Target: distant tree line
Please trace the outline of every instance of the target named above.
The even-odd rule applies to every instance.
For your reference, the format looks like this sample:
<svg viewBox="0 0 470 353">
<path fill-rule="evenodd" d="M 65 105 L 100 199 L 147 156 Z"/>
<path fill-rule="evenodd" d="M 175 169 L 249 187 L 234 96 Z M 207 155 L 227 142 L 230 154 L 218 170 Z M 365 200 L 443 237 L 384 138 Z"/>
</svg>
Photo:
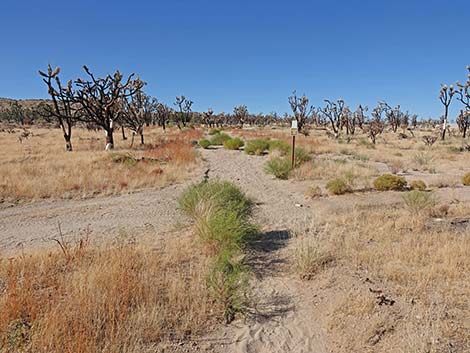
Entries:
<svg viewBox="0 0 470 353">
<path fill-rule="evenodd" d="M 211 108 L 203 112 L 192 111 L 193 101 L 183 95 L 175 97 L 175 101 L 170 107 L 144 92 L 145 82 L 133 74 L 125 77 L 118 71 L 100 78 L 92 73 L 88 67 L 84 66 L 84 78 L 77 78 L 64 83 L 60 77 L 60 68 L 53 68 L 49 65 L 46 71 L 38 71 L 47 88 L 50 99 L 29 107 L 16 101 L 10 101 L 0 109 L 0 122 L 21 125 L 36 123 L 46 123 L 53 124 L 61 129 L 64 137 L 66 150 L 72 151 L 72 128 L 77 125 L 92 129 L 102 129 L 106 136 L 105 149 L 114 149 L 114 133 L 120 128 L 125 139 L 124 128 L 132 132 L 132 146 L 135 136 L 140 136 L 140 143 L 145 144 L 144 127 L 156 124 L 164 129 L 171 124 L 181 129 L 196 125 L 204 125 L 208 127 L 225 127 L 242 128 L 246 126 L 288 126 L 292 119 L 296 119 L 299 132 L 308 135 L 311 128 L 322 129 L 331 137 L 337 139 L 342 135 L 349 136 L 357 134 L 358 130 L 368 136 L 375 145 L 378 136 L 387 129 L 405 138 L 408 131 L 413 136 L 413 130 L 420 126 L 430 128 L 439 127 L 442 140 L 448 128 L 449 107 L 454 100 L 459 101 L 463 106 L 455 120 L 463 138 L 467 136 L 470 125 L 470 67 L 465 84 L 442 85 L 439 98 L 444 107 L 444 115 L 439 119 L 418 120 L 416 115 L 403 110 L 400 105 L 393 106 L 384 101 L 379 101 L 376 106 L 370 110 L 367 106 L 359 105 L 353 110 L 341 99 L 325 99 L 322 106 L 313 106 L 305 95 L 297 95 L 296 90 L 287 98 L 292 113 L 281 116 L 274 112 L 267 114 L 251 114 L 246 105 L 236 105 L 231 113 L 215 113 Z"/>
</svg>

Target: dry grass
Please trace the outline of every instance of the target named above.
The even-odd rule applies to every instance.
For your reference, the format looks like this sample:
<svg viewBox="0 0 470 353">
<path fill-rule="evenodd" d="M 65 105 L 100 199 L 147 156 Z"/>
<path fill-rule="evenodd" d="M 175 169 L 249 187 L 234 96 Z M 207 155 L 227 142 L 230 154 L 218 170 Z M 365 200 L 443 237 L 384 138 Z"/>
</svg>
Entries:
<svg viewBox="0 0 470 353">
<path fill-rule="evenodd" d="M 55 251 L 0 259 L 0 352 L 6 352 L 154 352 L 157 346 L 163 342 L 179 340 L 203 333 L 214 321 L 214 317 L 220 315 L 219 308 L 210 298 L 206 283 L 206 260 L 192 240 L 184 237 L 164 244 L 160 243 L 158 248 L 151 244 L 140 245 L 124 243 L 112 246 L 91 246 L 85 242 L 69 248 L 65 252 Z"/>
<path fill-rule="evenodd" d="M 165 134 L 157 128 L 149 128 L 146 132 L 147 145 L 142 148 L 136 143 L 133 150 L 129 148 L 129 140 L 123 142 L 117 132 L 115 137 L 117 144 L 116 150 L 110 153 L 103 151 L 104 137 L 99 133 L 76 129 L 73 136 L 74 152 L 65 152 L 63 139 L 58 129 L 32 129 L 34 136 L 20 143 L 15 134 L 0 133 L 0 198 L 12 200 L 23 199 L 54 198 L 88 197 L 98 194 L 108 195 L 150 187 L 160 187 L 187 177 L 197 164 L 197 157 L 191 141 L 196 140 L 203 134 L 200 130 L 189 130 L 182 133 L 175 129 L 171 129 Z M 136 163 L 121 163 L 117 156 L 127 156 L 133 159 L 145 159 Z"/>
<path fill-rule="evenodd" d="M 468 205 L 451 206 L 445 219 L 437 223 L 425 213 L 410 212 L 403 208 L 377 207 L 351 211 L 346 214 L 335 215 L 325 222 L 318 238 L 319 246 L 334 250 L 332 256 L 340 261 L 345 268 L 366 280 L 363 285 L 352 285 L 350 291 L 336 308 L 330 320 L 330 330 L 341 332 L 339 345 L 347 351 L 384 352 L 442 352 L 453 347 L 450 351 L 464 351 L 469 348 L 468 333 L 470 266 L 470 241 L 468 225 L 450 222 L 456 217 L 470 218 Z M 380 304 L 378 299 L 382 294 L 388 299 L 394 300 L 394 304 Z M 368 287 L 381 293 L 371 292 Z"/>
</svg>

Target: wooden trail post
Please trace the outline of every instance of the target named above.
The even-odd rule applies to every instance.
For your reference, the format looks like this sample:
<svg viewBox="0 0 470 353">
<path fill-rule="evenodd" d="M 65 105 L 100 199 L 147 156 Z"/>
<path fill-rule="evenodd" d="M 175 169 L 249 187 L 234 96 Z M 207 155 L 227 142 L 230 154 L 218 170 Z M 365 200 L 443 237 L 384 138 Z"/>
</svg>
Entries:
<svg viewBox="0 0 470 353">
<path fill-rule="evenodd" d="M 292 170 L 295 166 L 295 138 L 297 134 L 298 130 L 298 125 L 297 120 L 293 119 L 291 125 L 292 144 L 292 149 L 291 164 Z"/>
</svg>

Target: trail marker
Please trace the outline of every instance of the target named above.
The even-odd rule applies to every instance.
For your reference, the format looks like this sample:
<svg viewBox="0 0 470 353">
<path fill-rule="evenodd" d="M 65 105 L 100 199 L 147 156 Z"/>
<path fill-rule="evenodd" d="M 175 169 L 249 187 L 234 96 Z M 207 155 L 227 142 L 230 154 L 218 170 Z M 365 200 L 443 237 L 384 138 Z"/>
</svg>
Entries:
<svg viewBox="0 0 470 353">
<path fill-rule="evenodd" d="M 298 121 L 294 119 L 291 123 L 291 127 L 292 143 L 292 148 L 291 165 L 293 169 L 295 166 L 295 136 L 297 135 L 298 131 Z"/>
</svg>

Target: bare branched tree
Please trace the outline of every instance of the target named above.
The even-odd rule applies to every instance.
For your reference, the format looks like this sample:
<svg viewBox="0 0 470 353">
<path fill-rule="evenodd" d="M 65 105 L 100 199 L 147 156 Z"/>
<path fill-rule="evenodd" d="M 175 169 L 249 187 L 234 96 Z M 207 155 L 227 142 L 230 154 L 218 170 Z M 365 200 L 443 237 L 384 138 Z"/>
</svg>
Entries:
<svg viewBox="0 0 470 353">
<path fill-rule="evenodd" d="M 131 145 L 132 147 L 134 140 L 134 135 L 139 135 L 141 140 L 141 144 L 144 145 L 144 136 L 143 131 L 145 125 L 149 125 L 152 119 L 153 114 L 157 107 L 157 102 L 156 98 L 152 98 L 140 90 L 137 90 L 133 96 L 122 99 L 122 111 L 119 119 L 121 124 L 125 127 L 130 129 L 133 133 Z"/>
<path fill-rule="evenodd" d="M 454 96 L 457 92 L 452 84 L 448 87 L 447 85 L 441 85 L 441 88 L 439 98 L 441 102 L 444 106 L 444 113 L 442 121 L 442 127 L 441 140 L 445 140 L 445 138 L 447 127 L 449 108 L 450 105 Z"/>
<path fill-rule="evenodd" d="M 156 123 L 163 128 L 164 132 L 166 130 L 166 126 L 168 123 L 170 119 L 171 112 L 171 108 L 167 106 L 168 105 L 162 103 L 158 103 L 156 107 L 155 114 Z"/>
<path fill-rule="evenodd" d="M 288 97 L 288 101 L 290 105 L 292 111 L 294 115 L 295 120 L 297 120 L 298 131 L 304 135 L 308 135 L 308 130 L 307 128 L 308 120 L 312 118 L 315 112 L 315 108 L 311 105 L 309 105 L 309 99 L 304 95 L 298 97 L 294 89 L 291 96 Z"/>
<path fill-rule="evenodd" d="M 470 126 L 470 110 L 465 111 L 461 109 L 456 121 L 459 129 L 462 134 L 463 138 L 465 138 L 467 134 L 467 132 Z"/>
<path fill-rule="evenodd" d="M 185 128 L 187 125 L 191 120 L 192 109 L 191 108 L 193 101 L 189 100 L 184 96 L 177 96 L 174 104 L 177 108 L 178 109 L 176 113 L 174 115 L 175 119 L 175 123 L 181 131 L 183 125 Z"/>
<path fill-rule="evenodd" d="M 45 119 L 54 119 L 58 124 L 62 130 L 66 145 L 66 151 L 73 151 L 71 140 L 72 132 L 72 127 L 76 122 L 78 115 L 77 111 L 74 106 L 74 92 L 71 79 L 64 88 L 59 77 L 60 69 L 58 66 L 53 70 L 49 64 L 46 72 L 39 70 L 39 72 L 48 88 L 48 92 L 52 100 L 52 104 L 44 104 L 42 112 Z"/>
<path fill-rule="evenodd" d="M 240 105 L 234 107 L 233 114 L 235 120 L 235 124 L 239 126 L 241 128 L 243 128 L 244 123 L 245 123 L 248 116 L 248 110 L 246 105 Z"/>
<path fill-rule="evenodd" d="M 339 137 L 339 133 L 343 126 L 344 122 L 345 104 L 343 99 L 339 99 L 335 102 L 331 101 L 332 100 L 325 99 L 326 105 L 321 111 L 327 118 L 329 120 L 335 136 L 337 138 Z"/>
<path fill-rule="evenodd" d="M 131 97 L 142 88 L 144 83 L 139 79 L 134 79 L 134 74 L 129 75 L 127 79 L 123 82 L 123 76 L 118 70 L 112 75 L 108 74 L 103 78 L 95 77 L 88 68 L 85 66 L 83 67 L 89 79 L 77 79 L 75 83 L 77 87 L 75 100 L 79 108 L 80 114 L 79 119 L 87 123 L 91 123 L 100 127 L 105 130 L 106 136 L 106 150 L 113 149 L 114 145 L 113 135 L 115 126 L 121 114 L 121 108 L 122 100 Z"/>
</svg>

